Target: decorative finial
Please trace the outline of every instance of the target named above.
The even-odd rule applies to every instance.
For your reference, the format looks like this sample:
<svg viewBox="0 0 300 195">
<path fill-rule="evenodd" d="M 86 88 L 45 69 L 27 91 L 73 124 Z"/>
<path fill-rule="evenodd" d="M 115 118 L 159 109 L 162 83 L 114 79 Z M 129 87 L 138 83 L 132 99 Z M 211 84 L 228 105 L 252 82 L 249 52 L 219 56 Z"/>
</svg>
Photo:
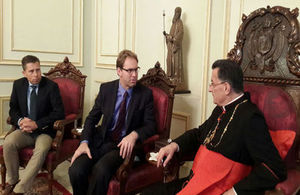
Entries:
<svg viewBox="0 0 300 195">
<path fill-rule="evenodd" d="M 67 63 L 65 64 L 69 63 L 69 60 L 67 56 L 64 58 L 64 63 Z"/>
</svg>

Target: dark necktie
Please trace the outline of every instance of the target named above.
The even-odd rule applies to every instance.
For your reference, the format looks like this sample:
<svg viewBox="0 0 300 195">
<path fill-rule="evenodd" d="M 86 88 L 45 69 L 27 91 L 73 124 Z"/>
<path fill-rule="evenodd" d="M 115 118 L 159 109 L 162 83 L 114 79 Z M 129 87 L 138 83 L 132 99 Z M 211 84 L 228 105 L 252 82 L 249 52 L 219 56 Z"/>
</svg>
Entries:
<svg viewBox="0 0 300 195">
<path fill-rule="evenodd" d="M 30 96 L 30 109 L 29 118 L 35 121 L 36 121 L 37 117 L 37 100 L 36 87 L 38 87 L 33 85 L 29 87 L 33 88 L 32 89 Z"/>
<path fill-rule="evenodd" d="M 117 142 L 120 141 L 121 132 L 125 124 L 126 112 L 126 101 L 128 94 L 128 92 L 126 91 L 123 96 L 123 99 L 120 106 L 118 119 L 114 129 L 111 133 L 111 137 L 113 141 Z"/>
</svg>

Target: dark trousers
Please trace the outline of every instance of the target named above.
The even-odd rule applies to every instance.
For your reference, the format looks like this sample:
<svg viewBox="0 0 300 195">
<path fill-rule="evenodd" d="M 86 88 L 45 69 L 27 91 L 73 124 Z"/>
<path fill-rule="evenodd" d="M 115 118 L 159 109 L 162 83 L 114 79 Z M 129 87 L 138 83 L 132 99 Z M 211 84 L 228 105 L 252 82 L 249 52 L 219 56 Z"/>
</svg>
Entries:
<svg viewBox="0 0 300 195">
<path fill-rule="evenodd" d="M 183 187 L 184 183 L 188 181 L 189 177 L 185 177 L 185 178 L 178 179 L 168 183 L 158 183 L 151 186 L 147 188 L 141 192 L 141 195 L 154 195 L 152 194 L 159 195 L 174 195 L 178 193 Z"/>
<path fill-rule="evenodd" d="M 124 160 L 120 157 L 119 153 L 119 149 L 115 143 L 111 142 L 106 142 L 98 149 L 94 149 L 90 148 L 92 156 L 92 159 L 89 159 L 85 153 L 77 158 L 69 169 L 69 175 L 74 195 L 106 195 L 107 191 L 110 180 L 112 176 L 117 170 Z"/>
</svg>

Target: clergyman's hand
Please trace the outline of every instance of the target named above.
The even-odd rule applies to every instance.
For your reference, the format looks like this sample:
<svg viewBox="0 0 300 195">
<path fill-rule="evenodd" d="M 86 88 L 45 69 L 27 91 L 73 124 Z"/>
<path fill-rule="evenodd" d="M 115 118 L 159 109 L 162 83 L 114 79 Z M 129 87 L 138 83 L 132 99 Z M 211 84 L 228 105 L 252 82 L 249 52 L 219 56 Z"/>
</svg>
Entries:
<svg viewBox="0 0 300 195">
<path fill-rule="evenodd" d="M 91 160 L 92 158 L 92 154 L 91 156 L 90 150 L 88 146 L 88 143 L 82 142 L 84 143 L 81 143 L 75 152 L 71 160 L 71 166 L 72 164 L 75 160 L 77 158 L 81 155 L 83 154 L 87 154 L 87 155 Z"/>
<path fill-rule="evenodd" d="M 172 158 L 174 154 L 178 149 L 178 147 L 179 147 L 177 143 L 173 142 L 164 147 L 160 149 L 160 150 L 157 157 L 157 167 L 161 166 L 162 164 L 164 168 Z M 166 158 L 164 161 L 163 159 L 166 157 Z"/>
<path fill-rule="evenodd" d="M 118 145 L 118 146 L 120 149 L 120 157 L 121 155 L 124 160 L 126 156 L 127 157 L 129 158 L 131 155 L 133 148 L 135 145 L 136 140 L 138 139 L 138 135 L 136 131 L 132 131 L 129 135 L 125 136 Z"/>
</svg>

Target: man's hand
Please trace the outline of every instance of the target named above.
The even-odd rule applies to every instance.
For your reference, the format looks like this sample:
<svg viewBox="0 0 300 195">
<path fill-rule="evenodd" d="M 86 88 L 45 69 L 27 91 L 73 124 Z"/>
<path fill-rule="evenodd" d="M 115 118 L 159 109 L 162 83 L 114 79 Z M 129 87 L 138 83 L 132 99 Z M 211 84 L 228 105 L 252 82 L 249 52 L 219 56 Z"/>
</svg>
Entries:
<svg viewBox="0 0 300 195">
<path fill-rule="evenodd" d="M 136 140 L 138 139 L 138 135 L 136 131 L 132 131 L 129 135 L 125 136 L 118 145 L 119 148 L 120 146 L 120 157 L 121 155 L 123 159 L 126 157 L 128 157 L 128 159 L 131 155 L 133 148 L 135 145 Z"/>
<path fill-rule="evenodd" d="M 159 153 L 157 157 L 157 167 L 161 166 L 163 163 L 163 167 L 165 167 L 171 159 L 176 151 L 177 151 L 179 146 L 178 145 L 177 143 L 173 142 L 164 147 L 160 149 Z M 166 156 L 166 158 L 163 162 L 163 160 Z"/>
<path fill-rule="evenodd" d="M 87 154 L 87 155 L 91 160 L 92 158 L 89 147 L 88 148 L 88 143 L 84 143 L 84 142 L 80 144 L 80 145 L 75 152 L 71 160 L 71 166 L 72 164 L 75 160 L 77 158 L 81 155 L 83 154 Z"/>
<path fill-rule="evenodd" d="M 32 132 L 38 128 L 38 127 L 35 121 L 34 121 L 29 118 L 26 117 L 21 120 L 19 125 L 22 132 L 32 133 Z"/>
<path fill-rule="evenodd" d="M 232 187 L 231 189 L 230 189 L 223 193 L 223 195 L 237 195 Z"/>
</svg>

